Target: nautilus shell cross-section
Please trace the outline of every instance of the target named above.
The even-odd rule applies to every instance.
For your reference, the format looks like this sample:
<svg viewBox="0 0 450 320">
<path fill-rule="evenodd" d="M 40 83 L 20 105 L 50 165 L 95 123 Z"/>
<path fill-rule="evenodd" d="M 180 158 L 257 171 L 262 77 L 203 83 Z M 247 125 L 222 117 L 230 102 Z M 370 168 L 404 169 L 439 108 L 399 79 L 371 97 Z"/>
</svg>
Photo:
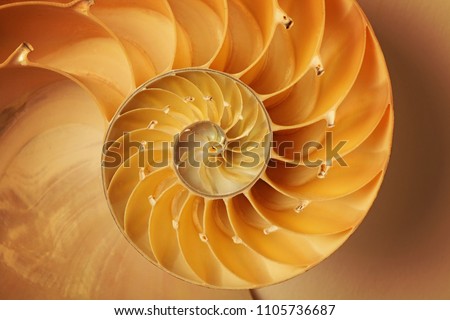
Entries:
<svg viewBox="0 0 450 320">
<path fill-rule="evenodd" d="M 95 297 L 95 281 L 121 263 L 121 253 L 129 249 L 140 253 L 154 269 L 201 286 L 228 289 L 249 289 L 279 283 L 307 271 L 339 248 L 361 223 L 375 199 L 383 179 L 390 154 L 393 130 L 392 88 L 383 55 L 373 31 L 359 5 L 353 0 L 120 0 L 72 1 L 0 1 L 0 160 L 0 278 L 13 289 L 14 283 L 46 291 L 79 293 L 70 296 Z M 124 282 L 135 275 L 123 271 L 119 278 Z"/>
</svg>

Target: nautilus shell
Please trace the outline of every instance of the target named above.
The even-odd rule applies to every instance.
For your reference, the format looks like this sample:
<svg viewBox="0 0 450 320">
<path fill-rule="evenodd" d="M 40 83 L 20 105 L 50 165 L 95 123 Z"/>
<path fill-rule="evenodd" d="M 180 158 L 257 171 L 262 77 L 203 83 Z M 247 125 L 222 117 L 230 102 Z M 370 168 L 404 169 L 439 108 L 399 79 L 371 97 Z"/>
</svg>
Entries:
<svg viewBox="0 0 450 320">
<path fill-rule="evenodd" d="M 0 253 L 2 270 L 19 274 L 22 280 L 44 287 L 55 286 L 66 264 L 55 262 L 49 268 L 41 260 L 58 261 L 61 248 L 86 251 L 97 267 L 113 250 L 120 261 L 120 250 L 136 249 L 147 259 L 172 275 L 196 284 L 217 288 L 253 288 L 274 284 L 299 275 L 329 256 L 355 231 L 373 203 L 385 173 L 391 147 L 393 123 L 391 85 L 382 52 L 369 23 L 355 0 L 95 0 L 28 2 L 0 1 L 0 96 L 0 214 Z M 116 247 L 118 229 L 109 227 L 114 220 L 128 242 Z M 75 285 L 68 290 L 89 297 L 93 289 Z M 75 275 L 68 283 L 81 282 Z M 45 267 L 52 271 L 45 280 Z"/>
</svg>

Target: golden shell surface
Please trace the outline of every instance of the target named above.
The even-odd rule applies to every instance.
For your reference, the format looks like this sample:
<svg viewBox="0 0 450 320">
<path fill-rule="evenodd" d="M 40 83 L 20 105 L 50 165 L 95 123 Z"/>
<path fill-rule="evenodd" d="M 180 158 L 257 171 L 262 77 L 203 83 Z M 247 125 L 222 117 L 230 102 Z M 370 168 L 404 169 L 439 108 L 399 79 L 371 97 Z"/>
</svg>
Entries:
<svg viewBox="0 0 450 320">
<path fill-rule="evenodd" d="M 110 210 L 119 228 L 142 255 L 164 270 L 190 282 L 216 288 L 255 288 L 279 282 L 304 272 L 334 252 L 356 229 L 373 203 L 385 173 L 391 147 L 393 123 L 391 86 L 383 55 L 369 23 L 355 0 L 269 0 L 258 2 L 247 0 L 227 0 L 87 1 L 70 2 L 0 2 L 0 62 L 0 142 L 5 147 L 0 156 L 0 193 L 2 270 L 23 287 L 46 290 L 49 296 L 96 297 L 96 281 L 110 281 L 114 263 L 120 272 L 152 273 L 170 283 L 164 273 L 142 262 L 113 226 Z M 238 140 L 259 142 L 259 163 L 246 171 L 238 164 L 221 171 L 206 167 L 181 169 L 176 137 L 183 140 L 183 132 L 207 132 L 207 142 Z M 112 168 L 104 166 L 114 142 L 123 141 L 125 133 L 142 145 Z M 169 161 L 165 167 L 140 166 L 138 154 L 149 149 Z M 339 150 L 341 158 L 329 159 L 327 152 L 339 142 L 345 142 Z M 166 156 L 147 144 L 168 142 Z M 300 152 L 307 142 L 319 142 L 323 147 L 310 148 L 306 154 Z M 186 283 L 178 284 L 203 298 L 203 288 L 191 289 Z M 121 253 L 135 257 L 121 264 Z M 69 279 L 61 279 L 70 264 Z M 307 165 L 307 159 L 315 159 L 316 165 Z M 106 273 L 99 267 L 109 261 Z M 272 145 L 263 144 L 268 135 Z M 78 260 L 69 264 L 71 255 Z M 219 157 L 228 159 L 224 151 Z"/>
</svg>

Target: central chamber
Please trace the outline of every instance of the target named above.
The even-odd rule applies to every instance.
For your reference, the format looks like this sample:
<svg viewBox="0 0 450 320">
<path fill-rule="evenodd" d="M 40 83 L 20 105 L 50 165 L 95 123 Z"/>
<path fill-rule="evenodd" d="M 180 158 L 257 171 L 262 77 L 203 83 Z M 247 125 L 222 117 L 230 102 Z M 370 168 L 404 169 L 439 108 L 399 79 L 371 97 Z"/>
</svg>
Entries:
<svg viewBox="0 0 450 320">
<path fill-rule="evenodd" d="M 260 176 L 265 169 L 270 155 L 270 143 L 272 139 L 269 118 L 262 103 L 254 92 L 245 84 L 227 74 L 199 69 L 200 70 L 180 70 L 153 81 L 146 88 L 153 86 L 158 88 L 159 82 L 168 83 L 169 88 L 173 88 L 171 81 L 175 86 L 186 80 L 190 82 L 190 92 L 182 92 L 189 95 L 184 97 L 186 113 L 182 114 L 175 112 L 170 113 L 170 103 L 165 106 L 167 115 L 181 121 L 186 120 L 190 122 L 181 132 L 175 135 L 173 148 L 174 158 L 174 169 L 185 186 L 193 192 L 208 198 L 223 198 L 233 196 L 250 188 Z"/>
</svg>

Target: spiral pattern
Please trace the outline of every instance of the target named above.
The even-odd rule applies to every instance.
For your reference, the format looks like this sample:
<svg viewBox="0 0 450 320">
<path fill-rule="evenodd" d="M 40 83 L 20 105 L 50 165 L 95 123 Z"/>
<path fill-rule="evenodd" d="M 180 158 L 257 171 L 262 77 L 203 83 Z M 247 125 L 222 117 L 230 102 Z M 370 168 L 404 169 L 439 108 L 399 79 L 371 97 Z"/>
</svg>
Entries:
<svg viewBox="0 0 450 320">
<path fill-rule="evenodd" d="M 391 149 L 393 118 L 391 87 L 382 52 L 371 28 L 355 0 L 267 0 L 258 2 L 247 0 L 103 0 L 78 0 L 71 2 L 0 2 L 0 30 L 2 34 L 0 77 L 2 100 L 0 104 L 0 139 L 9 149 L 0 155 L 0 187 L 9 184 L 11 165 L 26 146 L 47 150 L 45 134 L 61 138 L 60 144 L 72 151 L 70 158 L 51 149 L 38 161 L 51 163 L 54 158 L 71 163 L 74 168 L 82 167 L 83 157 L 72 148 L 88 149 L 106 133 L 103 146 L 101 173 L 108 204 L 119 227 L 131 243 L 147 258 L 168 272 L 188 281 L 206 286 L 225 288 L 254 288 L 286 280 L 307 270 L 331 254 L 353 233 L 373 203 L 383 178 Z M 17 202 L 8 200 L 4 206 L 9 213 L 18 207 Z M 190 141 L 199 142 L 193 150 Z M 21 114 L 27 114 L 27 121 L 22 121 Z"/>
</svg>

